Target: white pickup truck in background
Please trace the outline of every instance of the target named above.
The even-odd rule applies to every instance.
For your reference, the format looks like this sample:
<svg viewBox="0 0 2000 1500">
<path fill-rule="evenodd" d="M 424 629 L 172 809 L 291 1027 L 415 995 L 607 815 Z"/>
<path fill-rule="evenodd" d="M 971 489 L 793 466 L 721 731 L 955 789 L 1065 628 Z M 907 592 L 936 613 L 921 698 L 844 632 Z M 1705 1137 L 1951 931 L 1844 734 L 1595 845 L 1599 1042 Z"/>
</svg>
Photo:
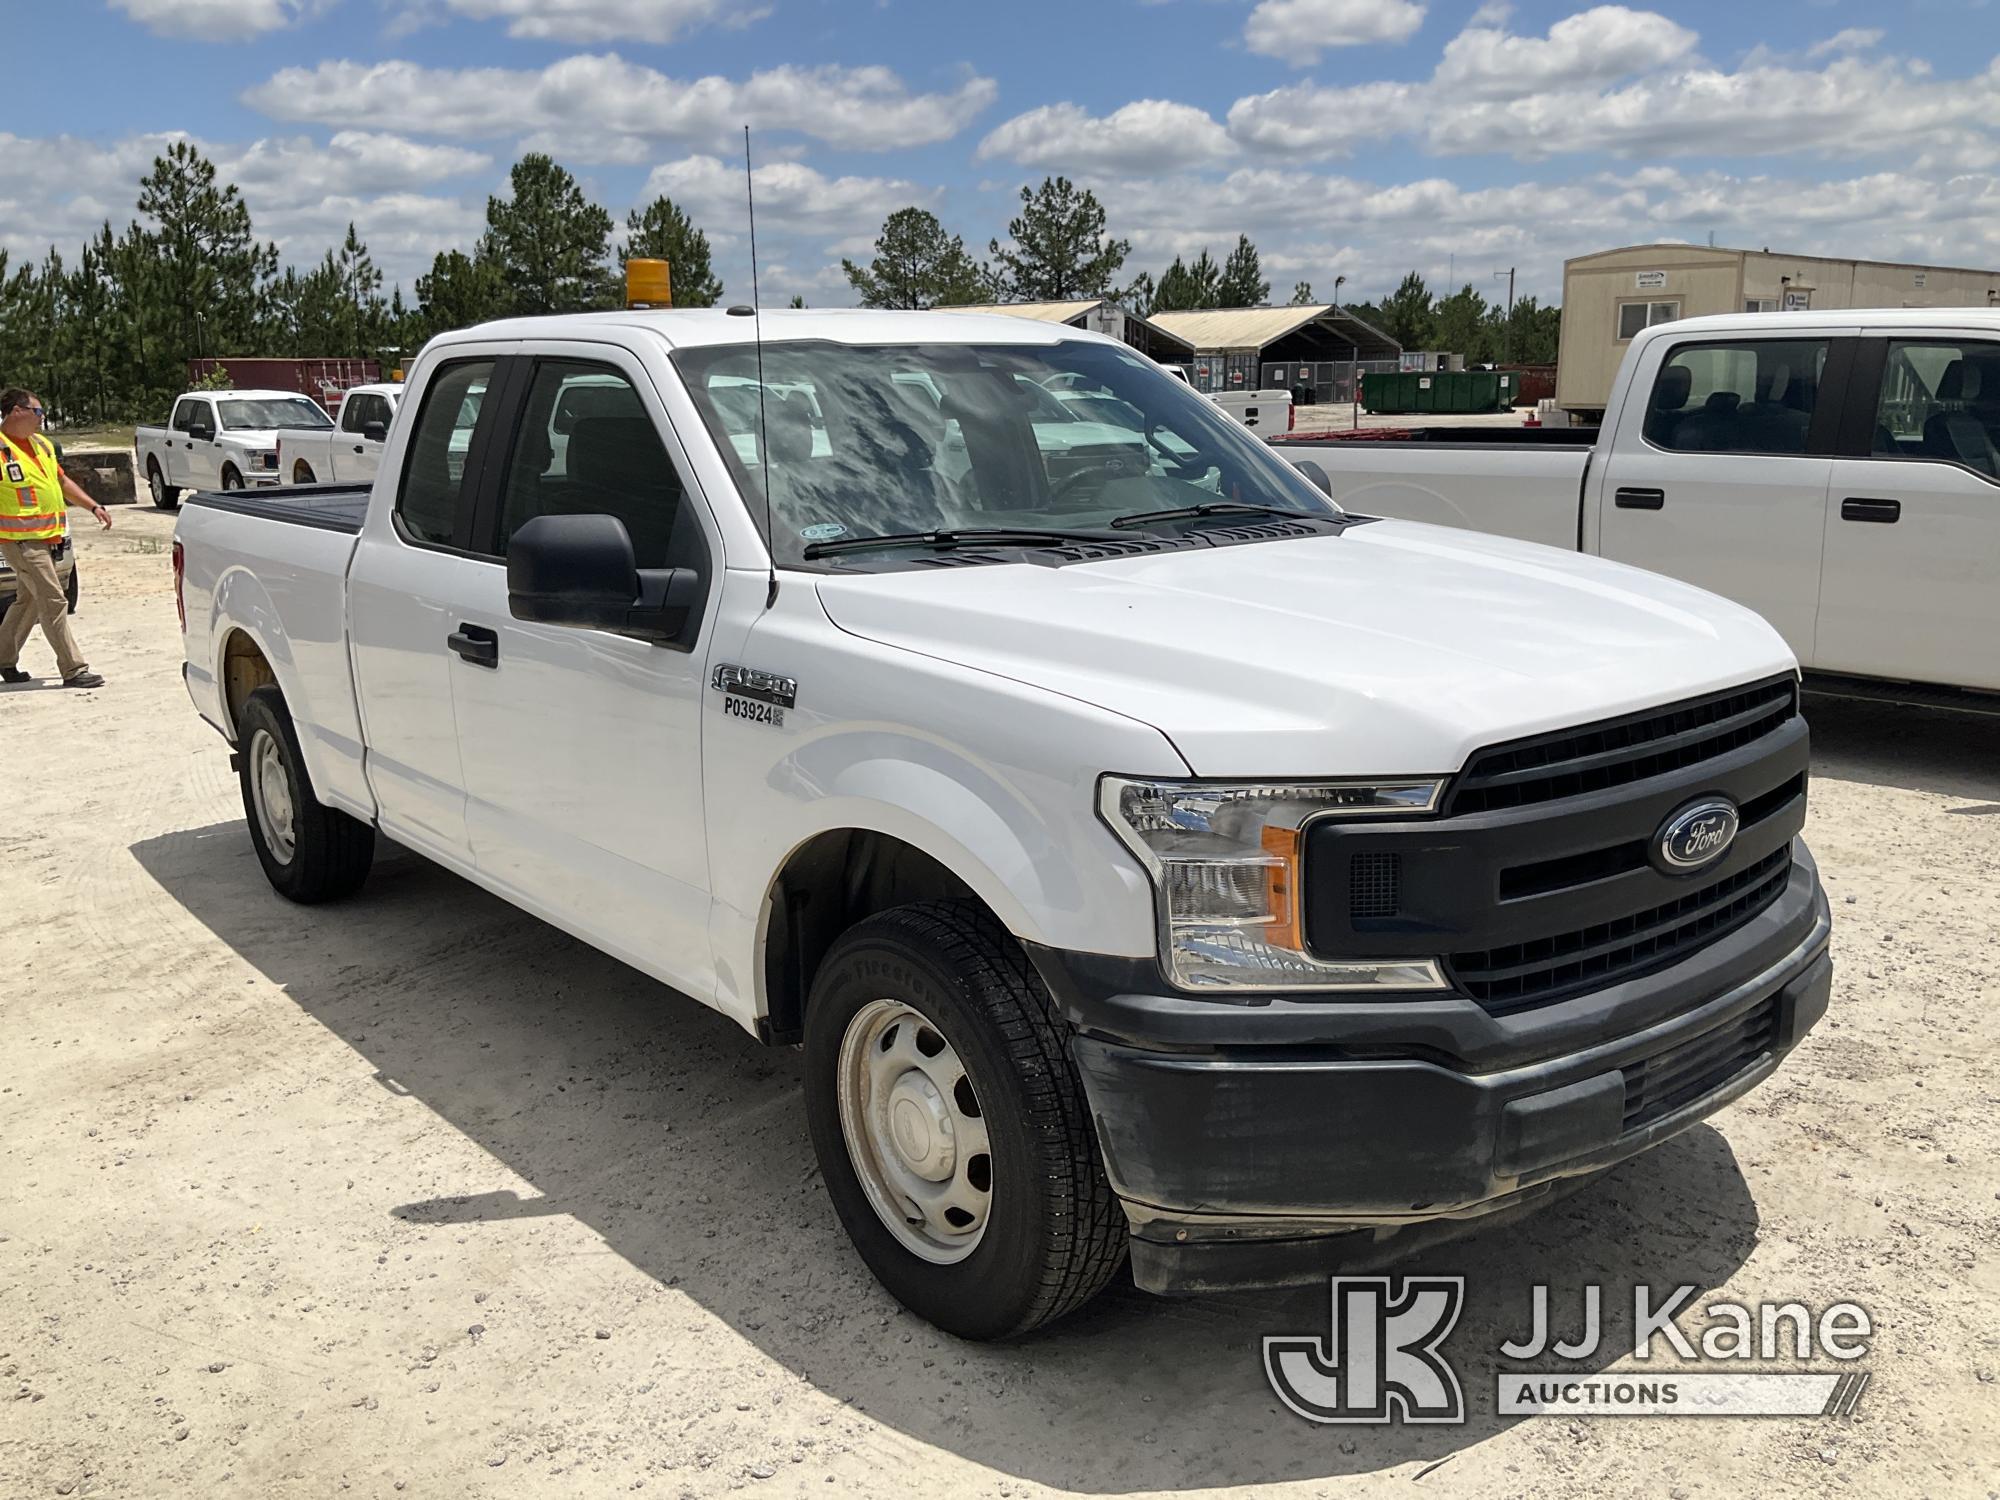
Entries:
<svg viewBox="0 0 2000 1500">
<path fill-rule="evenodd" d="M 1205 393 L 1207 398 L 1238 422 L 1265 435 L 1287 432 L 1294 428 L 1296 415 L 1293 395 L 1289 390 L 1269 388 Z M 1185 366 L 1168 362 L 1160 367 L 1180 382 L 1193 386 Z"/>
<path fill-rule="evenodd" d="M 278 470 L 285 484 L 364 483 L 374 480 L 392 420 L 404 387 L 399 383 L 354 386 L 343 394 L 334 425 L 282 429 L 277 432 Z"/>
<path fill-rule="evenodd" d="M 302 903 L 350 894 L 367 876 L 378 831 L 730 1017 L 767 1044 L 803 1043 L 804 1112 L 831 1204 L 866 1263 L 908 1307 L 963 1337 L 1013 1336 L 1075 1309 L 1128 1263 L 1139 1286 L 1164 1293 L 1291 1284 L 1526 1211 L 1689 1127 L 1767 1078 L 1829 1004 L 1829 910 L 1804 843 L 1809 754 L 1792 653 L 1751 611 L 1668 578 L 1525 544 L 1345 514 L 1244 429 L 1113 339 L 1044 322 L 933 312 L 775 312 L 684 310 L 515 320 L 441 336 L 419 356 L 374 485 L 192 497 L 173 552 L 191 699 L 234 748 L 251 843 L 273 887 Z M 1087 420 L 1050 409 L 1025 388 L 1093 403 Z"/>
<path fill-rule="evenodd" d="M 278 467 L 277 436 L 279 428 L 331 431 L 333 422 L 313 400 L 296 392 L 273 390 L 190 391 L 177 399 L 167 426 L 139 426 L 134 433 L 135 466 L 157 508 L 169 509 L 178 504 L 183 490 L 267 487 L 286 482 Z"/>
<path fill-rule="evenodd" d="M 1432 428 L 1347 439 L 1278 438 L 1272 444 L 1295 464 L 1310 465 L 1341 505 L 1365 513 L 1426 521 L 1592 553 L 1691 582 L 1754 608 L 1783 634 L 1818 688 L 1858 695 L 2000 707 L 1979 696 L 2000 692 L 2000 310 L 1914 309 L 1737 314 L 1658 324 L 1636 335 L 1619 371 L 1601 429 Z"/>
</svg>

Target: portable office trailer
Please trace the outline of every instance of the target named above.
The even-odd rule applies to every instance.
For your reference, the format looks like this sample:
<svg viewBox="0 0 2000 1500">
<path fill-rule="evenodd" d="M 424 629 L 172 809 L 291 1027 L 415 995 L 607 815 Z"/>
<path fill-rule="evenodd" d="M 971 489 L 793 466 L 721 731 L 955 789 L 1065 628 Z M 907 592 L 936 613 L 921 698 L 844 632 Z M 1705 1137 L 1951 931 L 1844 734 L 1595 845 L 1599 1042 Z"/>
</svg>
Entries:
<svg viewBox="0 0 2000 1500">
<path fill-rule="evenodd" d="M 2000 271 L 1820 257 L 1682 244 L 1654 244 L 1606 250 L 1565 262 L 1556 393 L 1557 405 L 1590 421 L 1600 417 L 1618 367 L 1634 335 L 1652 324 L 1709 314 L 1816 309 L 1986 306 L 2000 304 Z"/>
</svg>

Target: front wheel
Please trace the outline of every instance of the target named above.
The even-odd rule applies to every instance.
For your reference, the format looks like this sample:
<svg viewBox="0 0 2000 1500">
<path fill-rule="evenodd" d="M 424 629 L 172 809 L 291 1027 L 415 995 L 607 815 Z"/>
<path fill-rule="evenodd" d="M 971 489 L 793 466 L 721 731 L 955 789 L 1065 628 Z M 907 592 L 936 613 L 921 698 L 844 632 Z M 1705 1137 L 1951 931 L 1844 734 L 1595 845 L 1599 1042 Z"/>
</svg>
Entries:
<svg viewBox="0 0 2000 1500">
<path fill-rule="evenodd" d="M 1124 1261 L 1127 1230 L 1099 1158 L 1089 1112 L 1046 990 L 1016 942 L 982 907 L 956 900 L 897 908 L 861 921 L 835 944 L 814 982 L 805 1025 L 806 1097 L 810 1134 L 835 1210 L 870 1270 L 902 1304 L 947 1331 L 972 1340 L 1020 1335 L 1075 1310 L 1104 1286 Z"/>
<path fill-rule="evenodd" d="M 293 473 L 293 483 L 297 485 L 311 485 L 317 482 L 313 471 L 309 464 L 304 461 L 299 461 L 295 466 Z"/>
<path fill-rule="evenodd" d="M 225 466 L 220 472 L 220 482 L 223 491 L 236 490 L 244 489 L 244 482 L 240 473 L 233 466 Z"/>
<path fill-rule="evenodd" d="M 345 897 L 362 885 L 372 862 L 375 832 L 371 826 L 319 802 L 312 792 L 295 730 L 279 688 L 267 684 L 251 692 L 237 718 L 241 791 L 253 845 L 270 883 L 282 896 L 305 905 Z"/>
</svg>

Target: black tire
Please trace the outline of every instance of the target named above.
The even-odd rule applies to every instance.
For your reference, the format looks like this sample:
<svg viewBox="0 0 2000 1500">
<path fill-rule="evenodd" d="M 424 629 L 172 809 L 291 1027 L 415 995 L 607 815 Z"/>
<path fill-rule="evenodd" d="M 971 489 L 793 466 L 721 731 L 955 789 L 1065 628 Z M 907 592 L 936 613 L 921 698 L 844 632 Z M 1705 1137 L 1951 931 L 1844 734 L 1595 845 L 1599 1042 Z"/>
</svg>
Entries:
<svg viewBox="0 0 2000 1500">
<path fill-rule="evenodd" d="M 170 510 L 178 508 L 182 491 L 177 487 L 168 485 L 156 461 L 149 460 L 147 468 L 147 478 L 153 504 L 157 509 Z"/>
<path fill-rule="evenodd" d="M 239 776 L 245 813 L 255 851 L 273 888 L 292 901 L 310 904 L 346 897 L 362 885 L 372 862 L 375 838 L 373 827 L 320 802 L 313 796 L 295 731 L 279 688 L 267 684 L 250 693 L 238 718 Z M 274 744 L 278 763 L 286 779 L 291 809 L 292 847 L 288 854 L 275 845 L 260 813 L 253 779 L 257 777 L 265 741 Z"/>
<path fill-rule="evenodd" d="M 806 1101 L 811 1138 L 833 1205 L 866 1264 L 899 1302 L 942 1329 L 970 1340 L 1016 1337 L 1072 1312 L 1102 1289 L 1125 1261 L 1127 1238 L 1125 1219 L 1105 1177 L 1086 1100 L 1066 1051 L 1066 1029 L 1022 949 L 982 906 L 964 900 L 898 907 L 859 922 L 836 942 L 814 979 L 805 1025 Z M 886 1226 L 862 1184 L 842 1126 L 839 1086 L 843 1037 L 864 1008 L 883 998 L 906 1004 L 931 1024 L 955 1053 L 976 1096 L 989 1141 L 990 1208 L 975 1249 L 958 1261 L 940 1265 L 913 1252 Z"/>
<path fill-rule="evenodd" d="M 232 466 L 225 465 L 220 472 L 220 488 L 225 491 L 244 489 L 244 481 L 239 471 Z"/>
<path fill-rule="evenodd" d="M 292 483 L 296 485 L 311 485 L 317 482 L 314 472 L 308 463 L 301 461 L 294 465 Z"/>
</svg>

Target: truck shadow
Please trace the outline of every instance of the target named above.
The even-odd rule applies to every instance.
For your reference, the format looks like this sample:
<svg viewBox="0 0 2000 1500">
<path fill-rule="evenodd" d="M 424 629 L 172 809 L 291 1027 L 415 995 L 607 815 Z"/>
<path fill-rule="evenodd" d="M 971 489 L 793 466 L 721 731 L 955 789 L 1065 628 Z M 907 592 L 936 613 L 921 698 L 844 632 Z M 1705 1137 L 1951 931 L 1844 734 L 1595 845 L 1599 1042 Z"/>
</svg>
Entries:
<svg viewBox="0 0 2000 1500">
<path fill-rule="evenodd" d="M 1814 776 L 1893 787 L 1962 799 L 1967 805 L 1950 809 L 1954 814 L 1975 815 L 2000 813 L 2000 716 L 1880 703 L 1814 694 L 1808 689 L 1803 706 L 1812 734 Z"/>
<path fill-rule="evenodd" d="M 1740 1269 L 1757 1238 L 1757 1207 L 1726 1139 L 1701 1125 L 1529 1219 L 1416 1257 L 1401 1269 L 1468 1277 L 1466 1308 L 1445 1346 L 1464 1386 L 1469 1419 L 1460 1426 L 1328 1427 L 1310 1425 L 1281 1408 L 1261 1370 L 1264 1335 L 1327 1333 L 1327 1288 L 1164 1302 L 1120 1285 L 1055 1330 L 1011 1346 L 963 1345 L 904 1313 L 860 1265 L 821 1190 L 798 1103 L 799 1054 L 762 1047 L 731 1023 L 421 859 L 388 847 L 358 898 L 312 911 L 287 906 L 268 891 L 240 821 L 148 839 L 130 851 L 172 898 L 368 1062 L 383 1087 L 418 1099 L 533 1187 L 531 1192 L 445 1194 L 401 1205 L 401 1219 L 463 1227 L 524 1216 L 573 1215 L 646 1276 L 689 1295 L 773 1359 L 878 1423 L 1012 1477 L 1103 1495 L 1325 1477 L 1442 1462 L 1521 1420 L 1494 1411 L 1500 1343 L 1528 1335 L 1531 1287 L 1546 1285 L 1558 1335 L 1575 1336 L 1586 1284 L 1605 1287 L 1606 1347 L 1571 1369 L 1601 1369 L 1628 1346 L 1633 1285 L 1718 1287 Z M 1547 1444 L 1570 1446 L 1570 1424 L 1549 1423 Z"/>
</svg>

